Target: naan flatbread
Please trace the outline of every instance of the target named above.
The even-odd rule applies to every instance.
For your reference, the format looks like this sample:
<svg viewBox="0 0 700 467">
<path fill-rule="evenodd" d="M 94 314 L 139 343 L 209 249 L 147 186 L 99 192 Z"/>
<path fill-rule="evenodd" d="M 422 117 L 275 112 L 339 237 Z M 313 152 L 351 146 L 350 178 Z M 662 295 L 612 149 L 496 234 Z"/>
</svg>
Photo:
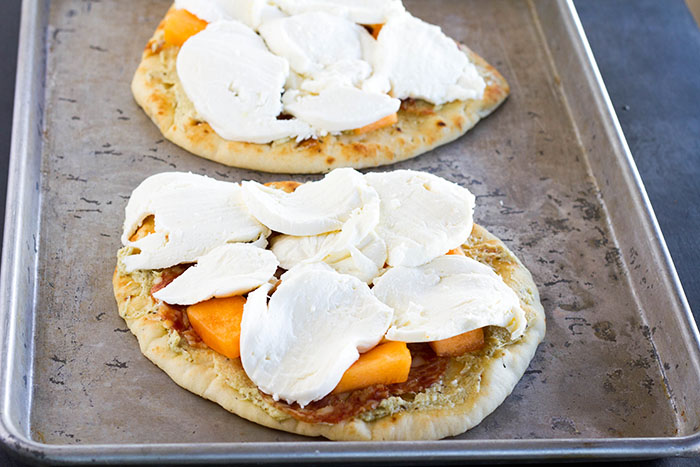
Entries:
<svg viewBox="0 0 700 467">
<path fill-rule="evenodd" d="M 193 105 L 185 93 L 176 72 L 176 58 L 180 48 L 165 43 L 162 21 L 145 48 L 131 85 L 135 99 L 168 140 L 196 155 L 230 166 L 276 173 L 324 173 L 338 167 L 366 168 L 390 164 L 414 157 L 457 139 L 497 108 L 509 94 L 509 87 L 502 75 L 482 58 L 465 46 L 459 46 L 475 65 L 487 85 L 481 100 L 454 101 L 438 107 L 421 100 L 404 100 L 398 114 L 398 123 L 360 135 L 350 132 L 297 142 L 291 139 L 262 144 L 228 141 L 216 134 L 209 124 L 198 119 Z"/>
<path fill-rule="evenodd" d="M 467 256 L 492 267 L 516 293 L 526 314 L 527 328 L 523 336 L 511 343 L 508 331 L 490 326 L 486 331 L 486 346 L 482 350 L 450 359 L 446 370 L 437 382 L 409 398 L 391 397 L 383 400 L 377 407 L 337 423 L 311 423 L 299 420 L 283 410 L 268 396 L 263 396 L 246 375 L 239 359 L 228 359 L 201 343 L 189 344 L 190 337 L 171 320 L 164 319 L 158 304 L 151 296 L 151 287 L 163 276 L 163 271 L 137 271 L 127 275 L 120 258 L 131 253 L 129 249 L 122 248 L 113 278 L 114 291 L 120 314 L 138 340 L 142 353 L 171 377 L 177 384 L 198 395 L 217 403 L 230 412 L 256 423 L 272 428 L 309 436 L 322 436 L 334 440 L 403 440 L 436 439 L 460 434 L 475 426 L 499 406 L 510 393 L 524 373 L 545 333 L 545 317 L 536 287 L 529 272 L 502 242 L 482 227 L 475 224 L 471 235 L 462 248 Z M 296 184 L 277 185 L 291 191 Z"/>
</svg>

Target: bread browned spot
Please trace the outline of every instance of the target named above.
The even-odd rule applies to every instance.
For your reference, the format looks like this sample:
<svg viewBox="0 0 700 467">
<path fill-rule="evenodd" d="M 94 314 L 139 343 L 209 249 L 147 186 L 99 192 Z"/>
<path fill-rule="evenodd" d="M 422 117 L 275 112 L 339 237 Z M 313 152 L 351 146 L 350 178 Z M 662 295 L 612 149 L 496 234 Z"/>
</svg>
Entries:
<svg viewBox="0 0 700 467">
<path fill-rule="evenodd" d="M 270 186 L 284 191 L 290 193 L 294 191 L 297 187 L 301 185 L 301 183 L 294 181 L 278 181 L 274 182 L 269 182 L 264 185 Z"/>
</svg>

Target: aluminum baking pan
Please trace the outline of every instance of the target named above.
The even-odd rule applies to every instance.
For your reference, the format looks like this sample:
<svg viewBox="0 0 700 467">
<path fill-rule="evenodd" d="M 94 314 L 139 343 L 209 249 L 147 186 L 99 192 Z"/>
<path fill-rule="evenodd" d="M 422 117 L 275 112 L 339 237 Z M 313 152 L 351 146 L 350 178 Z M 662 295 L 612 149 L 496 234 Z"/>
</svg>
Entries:
<svg viewBox="0 0 700 467">
<path fill-rule="evenodd" d="M 530 367 L 510 397 L 478 427 L 458 437 L 435 442 L 338 443 L 286 434 L 251 424 L 176 386 L 140 354 L 135 340 L 117 314 L 110 283 L 126 198 L 144 177 L 165 170 L 189 170 L 226 180 L 314 179 L 306 176 L 281 176 L 228 168 L 190 155 L 166 141 L 130 97 L 129 83 L 143 46 L 169 5 L 169 0 L 24 1 L 0 294 L 2 350 L 0 435 L 4 443 L 27 458 L 55 463 L 94 462 L 264 462 L 333 460 L 449 461 L 573 458 L 634 458 L 697 454 L 700 446 L 700 356 L 698 333 L 662 237 L 572 4 L 566 1 L 406 0 L 409 10 L 467 44 L 501 70 L 512 86 L 512 94 L 501 108 L 458 141 L 390 168 L 425 169 L 468 187 L 478 196 L 476 220 L 503 239 L 528 266 L 539 286 L 548 319 L 548 332 Z"/>
</svg>

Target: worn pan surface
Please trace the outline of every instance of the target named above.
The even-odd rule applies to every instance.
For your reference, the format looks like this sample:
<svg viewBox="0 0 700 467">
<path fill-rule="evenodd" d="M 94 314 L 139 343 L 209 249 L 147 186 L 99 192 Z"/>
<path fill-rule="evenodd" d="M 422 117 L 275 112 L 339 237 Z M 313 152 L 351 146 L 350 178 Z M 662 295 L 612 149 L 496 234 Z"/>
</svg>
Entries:
<svg viewBox="0 0 700 467">
<path fill-rule="evenodd" d="M 698 334 L 653 215 L 571 4 L 564 1 L 406 0 L 407 9 L 474 49 L 502 72 L 513 90 L 504 106 L 457 141 L 412 160 L 379 170 L 406 168 L 429 171 L 466 186 L 478 196 L 476 220 L 504 240 L 532 272 L 541 293 L 549 330 L 526 374 L 504 404 L 475 429 L 454 439 L 420 443 L 333 443 L 274 431 L 249 423 L 184 390 L 144 358 L 117 312 L 110 283 L 124 210 L 130 191 L 147 176 L 167 170 L 191 171 L 224 180 L 308 180 L 315 177 L 273 175 L 229 168 L 191 155 L 164 140 L 130 95 L 129 84 L 142 48 L 169 5 L 169 0 L 57 0 L 42 2 L 26 1 L 24 8 L 8 210 L 2 268 L 2 440 L 25 455 L 57 461 L 227 461 L 351 459 L 513 459 L 569 456 L 634 457 L 697 453 L 700 418 Z"/>
</svg>

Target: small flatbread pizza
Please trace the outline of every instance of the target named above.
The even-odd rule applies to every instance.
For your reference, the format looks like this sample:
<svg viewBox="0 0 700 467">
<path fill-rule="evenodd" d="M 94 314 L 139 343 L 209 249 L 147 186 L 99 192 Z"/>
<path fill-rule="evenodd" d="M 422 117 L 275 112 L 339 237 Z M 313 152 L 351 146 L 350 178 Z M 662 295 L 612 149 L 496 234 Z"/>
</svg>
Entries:
<svg viewBox="0 0 700 467">
<path fill-rule="evenodd" d="M 137 338 L 142 353 L 182 387 L 216 403 L 236 415 L 274 429 L 335 440 L 402 440 L 437 439 L 460 434 L 475 426 L 504 401 L 524 373 L 545 333 L 545 318 L 536 287 L 528 270 L 501 241 L 473 221 L 474 197 L 467 189 L 431 174 L 407 170 L 365 174 L 347 168 L 334 170 L 318 182 L 230 183 L 188 173 L 163 173 L 147 178 L 134 191 L 127 205 L 122 242 L 112 280 L 120 315 Z"/>
<path fill-rule="evenodd" d="M 146 46 L 131 86 L 135 99 L 167 139 L 195 154 L 231 166 L 277 173 L 323 173 L 338 167 L 375 167 L 411 158 L 458 138 L 505 101 L 510 89 L 503 77 L 479 55 L 445 35 L 440 28 L 412 16 L 398 0 L 176 0 Z"/>
</svg>

